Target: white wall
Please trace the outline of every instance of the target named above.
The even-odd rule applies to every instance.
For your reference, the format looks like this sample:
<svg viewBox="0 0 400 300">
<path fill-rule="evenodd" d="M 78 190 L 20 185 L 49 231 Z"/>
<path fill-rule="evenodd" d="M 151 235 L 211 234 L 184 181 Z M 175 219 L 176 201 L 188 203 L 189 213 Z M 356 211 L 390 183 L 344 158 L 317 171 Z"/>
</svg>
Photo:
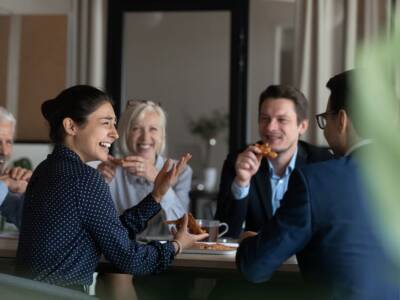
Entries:
<svg viewBox="0 0 400 300">
<path fill-rule="evenodd" d="M 268 85 L 275 84 L 279 84 L 279 70 L 277 69 L 279 57 L 277 49 L 280 45 L 276 43 L 282 28 L 294 27 L 295 6 L 294 1 L 270 0 L 250 0 L 250 7 L 249 36 L 249 59 L 248 82 L 248 102 L 249 122 L 248 143 L 252 143 L 259 139 L 258 128 L 258 98 L 261 93 Z"/>
<path fill-rule="evenodd" d="M 63 14 L 68 11 L 70 11 L 76 0 L 14 0 L 0 0 L 0 14 L 55 14 Z"/>
<path fill-rule="evenodd" d="M 122 92 L 123 98 L 148 98 L 161 101 L 168 114 L 168 154 L 174 158 L 185 151 L 192 152 L 196 157 L 200 155 L 200 141 L 192 137 L 187 128 L 187 119 L 194 116 L 208 113 L 214 108 L 227 109 L 229 104 L 229 81 L 230 13 L 219 12 L 179 13 L 170 12 L 166 13 L 130 13 L 125 19 L 125 26 L 130 29 L 125 31 L 124 72 L 125 84 Z M 294 27 L 294 1 L 264 0 L 250 0 L 248 96 L 248 142 L 253 142 L 258 139 L 257 116 L 258 96 L 267 85 L 276 83 L 277 73 L 277 32 L 284 27 Z M 31 155 L 35 166 L 49 151 L 49 146 L 27 144 L 25 145 L 16 145 L 15 157 Z M 0 11 L 22 13 L 24 8 L 35 7 L 32 1 L 18 0 L 0 0 Z M 226 136 L 220 139 L 212 160 L 219 170 L 228 151 Z M 40 11 L 46 6 L 50 9 L 71 10 L 71 6 L 77 3 L 73 0 L 67 1 L 37 0 L 36 3 L 41 2 Z M 192 164 L 199 165 L 194 157 Z M 55 5 L 46 5 L 51 2 Z M 156 62 L 156 68 L 152 63 Z"/>
<path fill-rule="evenodd" d="M 229 100 L 230 16 L 228 12 L 169 12 L 165 13 L 127 13 L 124 22 L 124 69 L 123 74 L 124 84 L 122 101 L 130 98 L 143 99 L 148 99 L 160 102 L 167 113 L 167 148 L 169 156 L 176 158 L 185 152 L 191 152 L 193 156 L 191 164 L 197 172 L 200 168 L 201 160 L 201 141 L 191 135 L 188 129 L 188 120 L 203 115 L 207 115 L 214 109 L 221 109 L 228 113 Z M 212 165 L 220 169 L 228 150 L 226 138 L 221 136 L 218 140 L 212 158 Z"/>
<path fill-rule="evenodd" d="M 13 161 L 25 157 L 30 159 L 33 168 L 36 168 L 38 164 L 46 158 L 49 153 L 51 153 L 52 149 L 52 145 L 50 144 L 41 144 L 21 143 L 15 143 L 14 145 L 14 149 L 13 154 L 11 160 Z"/>
</svg>

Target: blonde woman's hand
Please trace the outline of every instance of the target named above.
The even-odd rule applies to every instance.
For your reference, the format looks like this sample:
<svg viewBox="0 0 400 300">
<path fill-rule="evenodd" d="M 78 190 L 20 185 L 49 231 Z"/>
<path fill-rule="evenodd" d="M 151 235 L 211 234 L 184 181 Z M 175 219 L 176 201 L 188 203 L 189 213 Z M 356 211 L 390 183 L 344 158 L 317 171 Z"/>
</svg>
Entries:
<svg viewBox="0 0 400 300">
<path fill-rule="evenodd" d="M 198 234 L 190 234 L 188 231 L 188 215 L 186 214 L 185 213 L 183 223 L 179 230 L 177 231 L 174 227 L 171 229 L 174 239 L 174 240 L 178 241 L 182 248 L 181 250 L 186 249 L 191 247 L 195 242 L 200 241 L 208 237 L 209 235 L 208 233 Z"/>
<path fill-rule="evenodd" d="M 162 168 L 156 177 L 154 183 L 154 188 L 152 194 L 154 198 L 158 203 L 172 185 L 176 182 L 178 177 L 182 171 L 185 167 L 188 161 L 189 161 L 191 157 L 190 153 L 186 155 L 182 156 L 180 160 L 175 164 L 173 164 L 171 159 L 167 159 Z M 170 167 L 172 163 L 172 167 Z"/>
<path fill-rule="evenodd" d="M 151 161 L 144 158 L 140 156 L 136 156 L 132 155 L 124 158 L 124 161 L 123 166 L 128 172 L 129 173 L 136 176 L 144 177 L 147 181 L 152 182 L 154 182 L 158 172 L 155 166 Z"/>
<path fill-rule="evenodd" d="M 192 155 L 189 153 L 185 153 L 187 154 L 182 155 L 180 159 L 177 163 L 177 172 L 178 174 L 171 183 L 171 186 L 173 186 L 175 185 L 177 181 L 179 176 L 186 167 L 187 166 L 187 162 L 192 158 Z"/>
<path fill-rule="evenodd" d="M 109 155 L 109 160 L 101 163 L 98 165 L 97 169 L 103 177 L 107 182 L 111 182 L 115 175 L 115 171 L 118 166 L 121 163 L 117 163 L 117 161 L 113 156 Z"/>
</svg>

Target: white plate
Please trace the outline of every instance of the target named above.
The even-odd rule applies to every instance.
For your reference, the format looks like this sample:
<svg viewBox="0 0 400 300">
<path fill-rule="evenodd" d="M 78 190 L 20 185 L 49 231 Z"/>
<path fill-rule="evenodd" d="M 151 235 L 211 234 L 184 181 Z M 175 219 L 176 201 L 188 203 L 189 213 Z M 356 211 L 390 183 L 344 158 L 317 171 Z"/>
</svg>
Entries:
<svg viewBox="0 0 400 300">
<path fill-rule="evenodd" d="M 163 242 L 170 241 L 174 238 L 170 235 L 164 235 L 160 236 L 140 236 L 139 235 L 138 240 L 144 242 L 158 241 Z"/>
<path fill-rule="evenodd" d="M 232 250 L 218 250 L 206 249 L 202 249 L 188 248 L 190 249 L 185 249 L 181 252 L 183 253 L 192 254 L 214 254 L 223 255 L 234 254 L 236 253 L 236 249 Z M 218 244 L 222 244 L 223 245 L 237 248 L 238 247 L 238 243 L 218 243 Z M 199 242 L 199 243 L 211 245 L 216 244 L 215 242 Z"/>
</svg>

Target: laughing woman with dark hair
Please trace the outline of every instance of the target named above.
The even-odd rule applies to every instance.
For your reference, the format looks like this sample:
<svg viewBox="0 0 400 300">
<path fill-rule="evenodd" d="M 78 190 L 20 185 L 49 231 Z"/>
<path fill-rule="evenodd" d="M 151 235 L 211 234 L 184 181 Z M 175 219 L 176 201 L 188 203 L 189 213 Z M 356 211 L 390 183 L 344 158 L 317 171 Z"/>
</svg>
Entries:
<svg viewBox="0 0 400 300">
<path fill-rule="evenodd" d="M 88 166 L 87 162 L 96 160 L 107 161 L 110 146 L 119 137 L 115 128 L 116 119 L 111 100 L 105 93 L 93 87 L 84 85 L 67 88 L 55 98 L 42 103 L 42 112 L 50 126 L 50 138 L 55 144 L 53 152 L 36 169 L 27 188 L 23 213 L 23 219 L 17 256 L 17 270 L 21 275 L 37 280 L 84 291 L 92 282 L 92 278 L 101 254 L 120 271 L 138 276 L 164 271 L 179 251 L 206 236 L 189 234 L 186 229 L 181 229 L 175 236 L 173 241 L 162 244 L 155 242 L 140 244 L 129 238 L 146 228 L 148 220 L 159 212 L 161 199 L 184 167 L 187 161 L 186 157 L 181 158 L 178 163 L 171 165 L 170 159 L 166 162 L 155 180 L 154 189 L 136 206 L 128 209 L 118 217 L 108 186 L 98 171 Z"/>
</svg>

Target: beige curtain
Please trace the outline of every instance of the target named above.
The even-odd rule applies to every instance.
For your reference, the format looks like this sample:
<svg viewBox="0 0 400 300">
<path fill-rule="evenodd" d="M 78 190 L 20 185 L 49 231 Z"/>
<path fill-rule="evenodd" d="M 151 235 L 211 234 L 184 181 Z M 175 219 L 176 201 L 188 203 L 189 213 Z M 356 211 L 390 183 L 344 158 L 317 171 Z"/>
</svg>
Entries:
<svg viewBox="0 0 400 300">
<path fill-rule="evenodd" d="M 74 0 L 73 5 L 72 22 L 70 23 L 71 29 L 71 41 L 74 46 L 71 55 L 71 60 L 76 67 L 71 73 L 70 80 L 71 84 L 89 84 L 100 88 L 104 88 L 105 82 L 105 63 L 106 19 L 106 0 Z"/>
<path fill-rule="evenodd" d="M 325 86 L 328 79 L 338 73 L 355 67 L 356 50 L 359 45 L 366 44 L 370 40 L 380 34 L 388 34 L 390 30 L 390 21 L 392 10 L 392 0 L 386 0 L 305 0 L 296 0 L 296 7 L 294 78 L 295 85 L 303 91 L 310 101 L 310 129 L 304 139 L 316 144 L 326 144 L 322 131 L 317 128 L 314 115 L 325 110 L 329 93 Z"/>
</svg>

